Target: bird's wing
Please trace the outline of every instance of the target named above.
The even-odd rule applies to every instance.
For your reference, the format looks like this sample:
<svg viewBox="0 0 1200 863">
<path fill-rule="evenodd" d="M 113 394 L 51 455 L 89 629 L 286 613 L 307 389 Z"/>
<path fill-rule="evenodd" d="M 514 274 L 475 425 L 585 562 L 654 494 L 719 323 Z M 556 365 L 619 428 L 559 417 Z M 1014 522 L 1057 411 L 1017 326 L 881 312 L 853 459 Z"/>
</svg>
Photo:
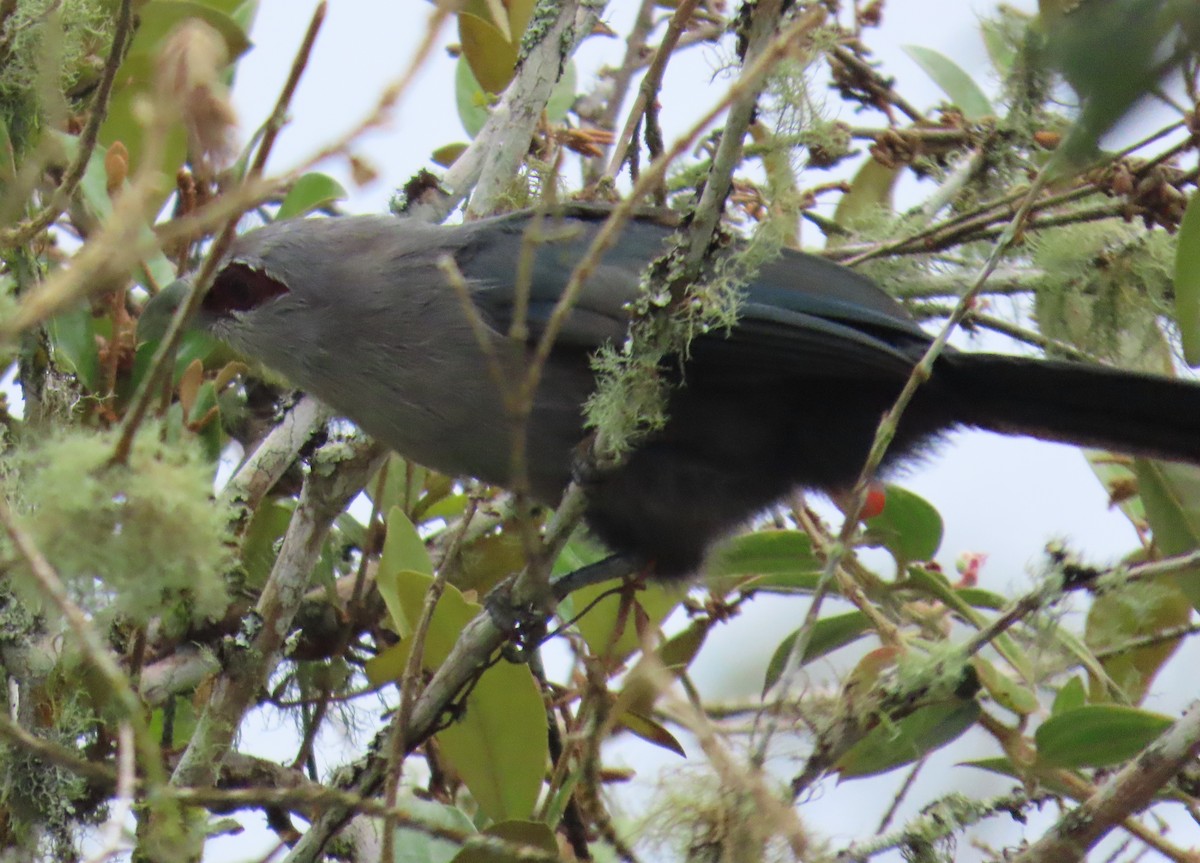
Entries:
<svg viewBox="0 0 1200 863">
<path fill-rule="evenodd" d="M 906 375 L 928 338 L 900 305 L 865 278 L 832 262 L 796 252 L 784 252 L 781 257 L 764 265 L 746 290 L 735 327 L 717 330 L 694 339 L 688 359 L 689 372 L 736 377 L 751 374 L 820 375 L 847 378 Z M 540 228 L 532 228 L 528 214 L 474 223 L 472 240 L 463 245 L 457 261 L 475 288 L 473 296 L 484 317 L 498 330 L 507 332 L 519 307 L 518 270 L 523 244 L 530 241 L 536 250 L 526 287 L 525 321 L 531 341 L 541 337 L 576 264 L 584 257 L 602 218 L 547 219 Z M 630 319 L 626 305 L 637 297 L 639 281 L 647 264 L 664 251 L 671 229 L 657 222 L 634 220 L 589 277 L 556 339 L 556 349 L 589 352 L 606 343 L 617 343 L 625 337 Z M 540 231 L 544 241 L 526 240 L 534 230 Z"/>
</svg>

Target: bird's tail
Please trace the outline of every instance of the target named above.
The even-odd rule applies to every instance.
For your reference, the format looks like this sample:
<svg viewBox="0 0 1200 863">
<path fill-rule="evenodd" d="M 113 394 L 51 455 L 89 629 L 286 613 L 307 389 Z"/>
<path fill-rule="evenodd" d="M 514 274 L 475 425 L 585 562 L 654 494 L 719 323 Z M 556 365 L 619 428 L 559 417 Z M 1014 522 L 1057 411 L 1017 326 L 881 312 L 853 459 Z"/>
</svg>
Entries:
<svg viewBox="0 0 1200 863">
<path fill-rule="evenodd" d="M 1016 434 L 1151 457 L 1200 464 L 1200 385 L 1175 379 L 1086 364 L 964 352 L 942 355 L 934 378 L 953 395 L 959 422 L 1002 433 Z"/>
</svg>

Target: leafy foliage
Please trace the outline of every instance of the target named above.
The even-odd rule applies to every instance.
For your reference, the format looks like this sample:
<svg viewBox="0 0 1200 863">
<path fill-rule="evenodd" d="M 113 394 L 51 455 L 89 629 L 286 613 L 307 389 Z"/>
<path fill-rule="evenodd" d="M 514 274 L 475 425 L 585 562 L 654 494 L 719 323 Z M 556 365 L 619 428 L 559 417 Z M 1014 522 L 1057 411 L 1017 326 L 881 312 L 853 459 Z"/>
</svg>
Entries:
<svg viewBox="0 0 1200 863">
<path fill-rule="evenodd" d="M 1195 645 L 1194 609 L 1200 608 L 1200 468 L 1088 453 L 1089 465 L 1142 541 L 1115 565 L 1095 565 L 1064 543 L 1052 545 L 1028 589 L 983 563 L 1008 537 L 998 523 L 983 550 L 947 561 L 945 506 L 894 483 L 863 522 L 843 524 L 835 508 L 797 497 L 716 549 L 696 587 L 612 580 L 556 597 L 542 582 L 600 562 L 604 551 L 528 500 L 388 456 L 217 346 L 141 309 L 159 291 L 185 304 L 246 212 L 256 221 L 336 214 L 353 192 L 314 163 L 274 177 L 264 169 L 289 112 L 290 90 L 238 154 L 228 90 L 249 51 L 257 0 L 22 0 L 0 6 L 0 346 L 24 401 L 0 412 L 4 432 L 0 636 L 0 846 L 25 859 L 71 859 L 83 838 L 148 859 L 196 860 L 245 806 L 261 811 L 294 862 L 353 858 L 379 841 L 386 859 L 455 861 L 669 856 L 676 859 L 947 859 L 985 817 L 1025 814 L 1050 796 L 1072 809 L 1046 835 L 1075 837 L 1082 824 L 1126 831 L 1167 859 L 1189 859 L 1179 838 L 1140 826 L 1138 813 L 1171 797 L 1195 807 L 1194 786 L 1149 774 L 1188 725 L 1153 711 L 1171 657 Z M 603 384 L 587 407 L 603 458 L 618 458 L 665 421 L 666 398 L 694 338 L 735 325 L 742 286 L 783 247 L 824 234 L 823 254 L 861 268 L 928 321 L 943 321 L 997 249 L 999 266 L 960 311 L 964 328 L 997 331 L 1031 349 L 1168 375 L 1198 357 L 1200 225 L 1196 185 L 1199 28 L 1193 4 L 1176 0 L 1041 2 L 1037 16 L 1002 5 L 980 28 L 992 71 L 981 76 L 925 45 L 907 46 L 913 77 L 896 77 L 868 51 L 888 4 L 649 3 L 616 41 L 570 3 L 472 0 L 436 6 L 433 21 L 453 17 L 454 79 L 429 83 L 461 121 L 466 140 L 420 141 L 444 175 L 418 174 L 397 199 L 444 216 L 469 194 L 469 216 L 575 196 L 608 201 L 635 191 L 692 219 L 675 250 L 645 273 L 629 337 L 592 357 Z M 872 777 L 907 768 L 916 817 L 838 850 L 804 808 L 824 794 L 865 802 Z M 1015 793 L 945 795 L 919 783 L 922 764 L 959 758 L 964 741 L 984 750 L 968 764 L 1021 784 Z M 761 655 L 726 638 L 728 624 L 769 602 L 790 614 L 787 637 Z M 396 85 L 355 132 L 328 147 L 360 183 L 375 173 L 358 151 L 361 133 L 386 124 L 406 85 Z M 285 716 L 301 733 L 289 766 L 259 754 L 248 719 Z M 622 812 L 620 782 L 636 777 L 652 747 L 672 763 L 635 818 Z M 675 89 L 662 78 L 696 44 L 718 59 L 715 79 Z M 717 657 L 747 695 L 728 703 L 692 670 Z M 703 240 L 736 253 L 697 265 L 688 251 L 708 215 L 720 229 Z M 1098 817 L 1087 805 L 1126 775 L 1143 780 Z M 338 766 L 329 730 L 346 731 L 361 759 Z M 598 74 L 570 56 L 580 42 L 609 51 Z M 928 109 L 908 92 L 921 75 L 937 84 Z M 1018 860 L 1052 861 L 1030 830 Z M 997 489 L 973 489 L 983 519 Z M 618 767 L 611 740 L 635 754 Z M 705 192 L 730 184 L 706 213 Z"/>
</svg>

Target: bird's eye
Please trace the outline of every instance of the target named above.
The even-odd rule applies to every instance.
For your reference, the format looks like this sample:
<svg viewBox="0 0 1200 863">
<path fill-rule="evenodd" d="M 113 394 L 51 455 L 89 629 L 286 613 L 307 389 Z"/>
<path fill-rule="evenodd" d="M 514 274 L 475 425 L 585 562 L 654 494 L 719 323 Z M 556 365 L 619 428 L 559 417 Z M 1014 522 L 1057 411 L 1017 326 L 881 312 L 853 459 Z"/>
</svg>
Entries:
<svg viewBox="0 0 1200 863">
<path fill-rule="evenodd" d="M 214 316 L 227 316 L 235 312 L 242 312 L 254 309 L 276 297 L 289 292 L 285 285 L 265 272 L 240 263 L 231 263 L 218 274 L 203 301 L 203 308 Z"/>
</svg>

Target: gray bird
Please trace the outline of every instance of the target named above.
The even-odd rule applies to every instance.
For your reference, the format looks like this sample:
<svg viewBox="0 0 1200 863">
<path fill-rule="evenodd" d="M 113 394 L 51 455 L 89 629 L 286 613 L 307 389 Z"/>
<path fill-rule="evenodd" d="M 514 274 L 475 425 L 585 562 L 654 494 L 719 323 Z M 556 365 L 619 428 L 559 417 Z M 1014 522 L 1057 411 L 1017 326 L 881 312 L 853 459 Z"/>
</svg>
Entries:
<svg viewBox="0 0 1200 863">
<path fill-rule="evenodd" d="M 561 292 L 605 217 L 605 212 L 578 208 L 553 221 L 558 240 L 537 245 L 527 309 L 528 344 L 506 337 L 515 312 L 518 261 L 531 214 L 518 213 L 451 227 L 385 215 L 278 222 L 240 236 L 226 257 L 195 323 L 313 394 L 404 456 L 446 474 L 512 485 L 512 431 L 498 379 L 518 380 Z M 712 544 L 797 487 L 837 492 L 855 483 L 882 414 L 892 404 L 931 339 L 898 304 L 862 275 L 818 257 L 785 250 L 746 286 L 737 325 L 695 338 L 685 362 L 666 362 L 662 372 L 672 380 L 665 427 L 642 438 L 623 465 L 584 477 L 588 525 L 608 546 L 647 564 L 662 579 L 697 572 Z M 960 425 L 1200 464 L 1200 385 L 1090 365 L 947 350 L 905 413 L 882 469 L 894 469 L 944 433 Z M 526 426 L 529 488 L 536 499 L 554 505 L 571 479 L 584 429 L 582 407 L 596 384 L 588 359 L 600 345 L 624 339 L 641 274 L 673 231 L 654 219 L 632 221 L 588 282 L 555 343 Z M 458 294 L 437 260 L 450 254 L 469 288 L 470 301 L 488 328 L 484 351 Z"/>
</svg>

